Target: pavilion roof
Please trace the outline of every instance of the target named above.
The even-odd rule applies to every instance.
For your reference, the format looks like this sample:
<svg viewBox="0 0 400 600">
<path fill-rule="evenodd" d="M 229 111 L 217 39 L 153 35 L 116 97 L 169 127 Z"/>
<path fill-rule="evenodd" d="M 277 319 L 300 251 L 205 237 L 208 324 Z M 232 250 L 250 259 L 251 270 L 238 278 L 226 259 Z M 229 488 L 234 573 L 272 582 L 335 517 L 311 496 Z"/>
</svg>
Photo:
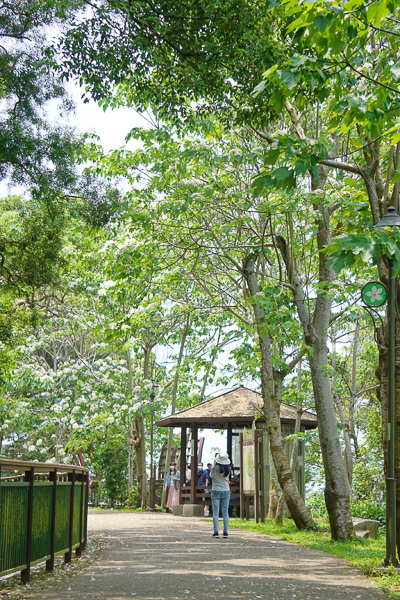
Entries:
<svg viewBox="0 0 400 600">
<path fill-rule="evenodd" d="M 263 402 L 262 395 L 243 386 L 239 386 L 231 391 L 225 392 L 208 400 L 156 421 L 156 425 L 160 427 L 190 426 L 190 424 L 198 424 L 199 427 L 217 429 L 226 428 L 229 423 L 234 427 L 251 426 L 254 420 L 259 423 L 264 422 L 265 418 L 262 413 Z M 285 403 L 281 403 L 280 414 L 282 424 L 296 423 L 296 407 Z M 303 411 L 301 423 L 307 429 L 312 429 L 318 426 L 317 416 L 309 411 Z"/>
</svg>

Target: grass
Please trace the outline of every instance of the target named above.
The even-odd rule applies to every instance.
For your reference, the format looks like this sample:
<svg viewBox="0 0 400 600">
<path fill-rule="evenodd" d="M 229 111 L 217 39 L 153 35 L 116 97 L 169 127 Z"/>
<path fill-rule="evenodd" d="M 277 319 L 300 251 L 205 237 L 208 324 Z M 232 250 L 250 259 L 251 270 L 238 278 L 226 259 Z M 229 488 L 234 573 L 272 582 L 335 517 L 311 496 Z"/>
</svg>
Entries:
<svg viewBox="0 0 400 600">
<path fill-rule="evenodd" d="M 393 597 L 400 600 L 400 569 L 377 570 L 386 554 L 385 534 L 379 533 L 377 537 L 369 539 L 357 538 L 343 542 L 331 541 L 327 523 L 320 523 L 320 532 L 299 531 L 291 519 L 284 519 L 282 525 L 276 525 L 274 521 L 269 521 L 257 524 L 253 521 L 231 519 L 230 527 L 245 529 L 280 538 L 280 539 L 310 547 L 339 557 L 347 560 L 373 581 L 378 586 Z"/>
</svg>

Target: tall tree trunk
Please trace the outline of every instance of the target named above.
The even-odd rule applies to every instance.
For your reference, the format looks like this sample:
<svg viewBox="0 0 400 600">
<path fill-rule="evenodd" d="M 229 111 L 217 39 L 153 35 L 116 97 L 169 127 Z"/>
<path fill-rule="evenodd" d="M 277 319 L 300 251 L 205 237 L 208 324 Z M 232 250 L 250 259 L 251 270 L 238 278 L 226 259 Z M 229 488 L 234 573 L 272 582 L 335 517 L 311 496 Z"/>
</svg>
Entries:
<svg viewBox="0 0 400 600">
<path fill-rule="evenodd" d="M 346 470 L 343 462 L 329 377 L 327 376 L 328 360 L 327 343 L 331 312 L 331 298 L 326 289 L 327 284 L 334 280 L 334 273 L 332 269 L 326 267 L 325 249 L 330 240 L 329 221 L 329 212 L 322 202 L 317 208 L 319 215 L 317 222 L 318 231 L 317 236 L 317 242 L 319 253 L 319 281 L 323 285 L 318 293 L 312 320 L 309 314 L 300 279 L 290 259 L 290 253 L 284 238 L 277 236 L 276 242 L 285 263 L 289 279 L 292 283 L 294 300 L 296 304 L 299 317 L 304 333 L 306 345 L 313 350 L 309 353 L 309 361 L 315 402 L 318 418 L 318 429 L 325 473 L 325 499 L 331 527 L 331 535 L 334 540 L 351 538 L 355 536 L 350 509 L 350 492 Z M 326 174 L 322 173 L 320 179 L 326 178 Z"/>
<path fill-rule="evenodd" d="M 303 406 L 301 394 L 301 359 L 297 365 L 297 376 L 296 380 L 298 393 L 297 397 L 296 406 L 296 418 L 294 434 L 297 436 L 300 432 L 301 428 L 301 420 L 303 413 Z M 290 469 L 293 471 L 296 465 L 297 461 L 299 442 L 299 438 L 295 437 L 293 441 L 291 457 L 290 462 Z"/>
<path fill-rule="evenodd" d="M 256 299 L 257 295 L 260 291 L 255 272 L 255 261 L 257 256 L 247 258 L 243 265 L 243 272 L 252 299 L 252 303 L 259 340 L 261 359 L 261 375 L 262 395 L 264 403 L 264 410 L 270 441 L 270 448 L 276 471 L 279 484 L 284 495 L 290 513 L 295 523 L 298 528 L 312 528 L 316 527 L 309 510 L 302 498 L 295 483 L 285 452 L 280 429 L 280 406 L 276 403 L 274 395 L 274 384 L 271 345 L 271 341 L 265 320 L 265 314 Z"/>
<path fill-rule="evenodd" d="M 353 441 L 354 447 L 354 451 L 357 458 L 358 456 L 358 445 L 357 438 L 355 433 L 354 420 L 354 415 L 356 400 L 357 402 L 356 387 L 357 363 L 358 347 L 360 328 L 360 323 L 357 319 L 356 328 L 354 333 L 353 344 L 353 354 L 352 369 L 351 392 L 351 397 L 349 407 L 349 434 Z"/>
<path fill-rule="evenodd" d="M 292 449 L 290 459 L 290 469 L 293 474 L 297 463 L 298 454 L 299 440 L 296 436 L 300 433 L 301 427 L 301 420 L 303 412 L 302 401 L 300 393 L 297 395 L 296 408 L 296 417 L 294 433 L 295 436 L 293 440 Z M 281 524 L 283 513 L 285 508 L 284 498 L 282 494 L 277 505 L 275 520 L 276 524 Z M 301 388 L 301 359 L 297 364 L 297 390 L 300 392 Z"/>
<path fill-rule="evenodd" d="M 133 472 L 134 474 L 133 463 L 134 450 L 133 439 L 133 419 L 131 418 L 129 425 L 130 432 L 129 433 L 129 442 L 128 465 L 128 492 L 132 490 L 133 486 Z M 130 354 L 130 350 L 126 350 L 126 359 L 128 371 L 128 388 L 130 397 L 132 397 L 133 389 L 133 381 L 131 359 Z"/>
<path fill-rule="evenodd" d="M 269 497 L 269 501 L 268 520 L 272 520 L 276 518 L 276 513 L 279 500 L 278 485 L 276 472 L 273 461 L 270 466 L 270 482 Z"/>
<path fill-rule="evenodd" d="M 138 487 L 139 496 L 141 500 L 141 507 L 145 508 L 147 505 L 148 487 L 147 482 L 146 459 L 145 431 L 144 422 L 144 415 L 138 415 L 132 419 L 132 439 L 135 452 L 136 462 L 136 468 Z"/>
<path fill-rule="evenodd" d="M 350 491 L 347 474 L 342 457 L 339 437 L 336 424 L 336 420 L 331 393 L 329 379 L 326 374 L 327 360 L 327 354 L 326 343 L 321 345 L 317 339 L 312 345 L 313 353 L 309 358 L 313 383 L 313 388 L 318 418 L 318 429 L 324 465 L 326 486 L 325 491 L 325 499 L 331 527 L 331 535 L 334 540 L 354 537 L 354 528 L 352 522 L 350 508 Z"/>
<path fill-rule="evenodd" d="M 137 415 L 131 419 L 131 431 L 130 446 L 133 445 L 136 461 L 136 471 L 139 496 L 141 500 L 141 504 L 142 508 L 145 508 L 147 504 L 148 488 L 147 482 L 146 459 L 145 429 L 144 424 L 144 415 Z M 151 351 L 151 347 L 146 347 L 145 350 L 144 367 L 143 372 L 144 379 L 148 379 L 149 365 L 149 360 Z M 132 371 L 131 366 L 130 351 L 128 350 L 126 354 L 128 370 L 130 374 L 129 379 L 129 388 L 131 394 L 133 389 Z"/>
<path fill-rule="evenodd" d="M 306 343 L 311 349 L 309 356 L 315 403 L 318 416 L 318 429 L 324 465 L 326 486 L 325 491 L 325 499 L 331 526 L 332 539 L 347 539 L 355 536 L 350 509 L 350 492 L 347 476 L 342 457 L 330 384 L 327 374 L 328 364 L 327 348 L 328 330 L 330 323 L 332 301 L 329 292 L 329 285 L 335 280 L 335 274 L 332 268 L 326 266 L 327 259 L 325 251 L 331 239 L 330 222 L 332 208 L 326 205 L 324 201 L 326 183 L 329 170 L 320 164 L 318 168 L 318 180 L 310 172 L 312 192 L 320 192 L 320 200 L 314 197 L 314 209 L 316 213 L 318 260 L 319 264 L 318 277 L 320 288 L 318 292 L 313 317 L 311 321 L 296 267 L 291 257 L 291 249 L 279 235 L 276 239 L 285 262 L 288 280 L 291 282 L 293 295 L 304 333 Z M 300 119 L 295 108 L 286 100 L 285 107 L 300 140 L 306 138 L 300 123 Z M 328 158 L 335 158 L 338 154 L 339 137 L 337 135 L 334 146 L 328 154 Z"/>
<path fill-rule="evenodd" d="M 188 315 L 181 339 L 176 369 L 175 371 L 172 394 L 171 414 L 175 414 L 176 405 L 176 401 L 179 381 L 180 371 L 186 339 L 191 327 L 191 320 L 190 315 Z M 173 427 L 169 428 L 169 433 L 167 447 L 165 467 L 164 477 L 164 481 L 166 481 L 166 477 L 169 470 L 169 463 L 171 458 Z M 164 484 L 162 495 L 161 506 L 165 508 L 167 498 L 166 497 L 165 485 Z M 181 475 L 181 486 L 183 483 L 185 474 Z"/>
<path fill-rule="evenodd" d="M 335 329 L 333 329 L 332 338 L 332 365 L 334 372 L 332 380 L 332 392 L 338 411 L 340 419 L 345 447 L 344 450 L 344 460 L 351 494 L 352 479 L 353 473 L 353 461 L 350 434 L 349 420 L 346 420 L 343 405 L 341 399 L 337 392 L 336 383 L 336 334 Z"/>
<path fill-rule="evenodd" d="M 211 369 L 212 363 L 210 362 L 207 366 L 206 371 L 203 378 L 203 382 L 200 395 L 199 402 L 201 402 L 204 400 L 204 396 L 207 385 L 208 379 L 209 374 Z"/>
</svg>

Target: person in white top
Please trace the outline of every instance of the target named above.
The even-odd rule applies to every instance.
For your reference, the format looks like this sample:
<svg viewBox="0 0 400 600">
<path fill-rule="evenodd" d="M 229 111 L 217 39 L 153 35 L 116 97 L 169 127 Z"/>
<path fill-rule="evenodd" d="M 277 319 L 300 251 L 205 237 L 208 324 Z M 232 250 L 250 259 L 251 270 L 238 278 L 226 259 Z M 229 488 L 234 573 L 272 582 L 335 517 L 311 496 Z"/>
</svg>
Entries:
<svg viewBox="0 0 400 600">
<path fill-rule="evenodd" d="M 214 532 L 212 536 L 214 538 L 219 538 L 219 523 L 218 519 L 219 515 L 220 505 L 223 519 L 223 538 L 228 538 L 229 517 L 228 512 L 230 493 L 229 476 L 231 468 L 230 466 L 231 462 L 227 453 L 220 452 L 215 455 L 214 465 L 211 469 L 212 487 L 212 491 L 211 495 L 212 499 L 213 521 Z"/>
<path fill-rule="evenodd" d="M 188 463 L 187 465 L 185 481 L 185 485 L 188 486 L 190 485 L 191 479 L 191 465 Z"/>
</svg>

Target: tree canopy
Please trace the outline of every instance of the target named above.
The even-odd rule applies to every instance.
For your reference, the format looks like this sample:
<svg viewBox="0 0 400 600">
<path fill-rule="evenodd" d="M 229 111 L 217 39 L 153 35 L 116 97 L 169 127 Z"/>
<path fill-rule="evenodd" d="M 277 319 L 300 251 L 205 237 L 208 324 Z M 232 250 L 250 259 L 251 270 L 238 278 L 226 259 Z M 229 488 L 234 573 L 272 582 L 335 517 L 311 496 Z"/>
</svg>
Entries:
<svg viewBox="0 0 400 600">
<path fill-rule="evenodd" d="M 147 502 L 148 431 L 154 417 L 203 399 L 214 384 L 246 379 L 262 393 L 277 481 L 298 527 L 314 527 L 314 521 L 294 485 L 293 460 L 287 454 L 278 423 L 281 400 L 318 411 L 319 438 L 296 431 L 293 440 L 306 441 L 312 461 L 307 473 L 316 490 L 323 484 L 333 539 L 352 538 L 351 496 L 379 503 L 383 490 L 377 482 L 387 441 L 386 354 L 371 343 L 372 327 L 356 305 L 360 284 L 372 278 L 387 281 L 387 256 L 393 256 L 400 271 L 399 234 L 373 230 L 389 205 L 399 208 L 399 9 L 393 1 L 294 2 L 217 1 L 159 2 L 111 0 L 73 3 L 54 0 L 42 8 L 21 3 L 9 22 L 10 6 L 2 5 L 0 33 L 15 40 L 0 54 L 0 72 L 5 110 L 0 156 L 4 176 L 27 187 L 27 194 L 1 199 L 0 234 L 0 279 L 5 314 L 15 314 L 15 329 L 0 320 L 3 449 L 10 455 L 75 461 L 82 454 L 98 472 L 109 466 L 104 483 L 112 496 L 125 496 L 136 478 L 143 507 Z M 126 105 L 151 115 L 147 129 L 133 129 L 126 139 L 136 141 L 137 149 L 118 148 L 106 154 L 95 138 L 81 137 L 64 125 L 50 123 L 45 112 L 50 101 L 61 101 L 67 116 L 70 106 L 60 79 L 75 78 L 84 86 L 85 99 L 94 98 L 105 110 Z M 113 486 L 113 473 L 124 463 L 127 473 Z M 56 44 L 48 43 L 49 26 L 60 28 Z M 152 379 L 160 386 L 155 401 L 151 403 Z M 165 434 L 157 433 L 157 452 L 166 441 Z M 157 357 L 168 348 L 168 365 Z M 124 180 L 123 191 L 117 191 L 117 178 Z M 46 302 L 36 301 L 44 288 Z M 31 299 L 18 304 L 19 295 Z"/>
</svg>

